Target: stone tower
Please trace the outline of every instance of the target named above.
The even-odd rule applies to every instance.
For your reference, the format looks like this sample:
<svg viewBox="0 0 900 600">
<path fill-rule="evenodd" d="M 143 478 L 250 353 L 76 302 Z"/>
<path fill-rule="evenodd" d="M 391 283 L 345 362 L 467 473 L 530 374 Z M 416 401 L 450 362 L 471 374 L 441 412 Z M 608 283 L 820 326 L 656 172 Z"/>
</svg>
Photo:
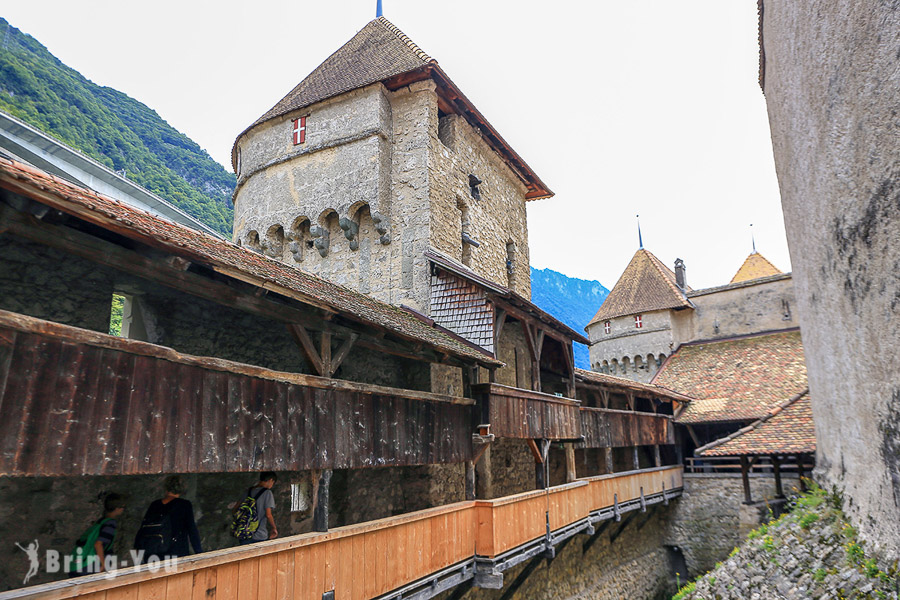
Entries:
<svg viewBox="0 0 900 600">
<path fill-rule="evenodd" d="M 530 274 L 525 201 L 553 195 L 429 56 L 385 18 L 375 18 L 237 138 L 232 153 L 236 174 L 234 241 L 384 301 L 428 314 L 431 281 L 430 264 L 424 253 L 431 249 L 460 262 L 479 276 L 530 298 Z"/>
</svg>

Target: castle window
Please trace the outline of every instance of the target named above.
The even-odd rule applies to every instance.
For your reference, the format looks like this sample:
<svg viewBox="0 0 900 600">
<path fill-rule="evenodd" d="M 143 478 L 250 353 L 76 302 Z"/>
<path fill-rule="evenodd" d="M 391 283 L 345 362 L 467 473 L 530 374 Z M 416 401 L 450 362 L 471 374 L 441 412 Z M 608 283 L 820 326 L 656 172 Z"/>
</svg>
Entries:
<svg viewBox="0 0 900 600">
<path fill-rule="evenodd" d="M 480 200 L 481 196 L 479 186 L 484 182 L 473 174 L 470 174 L 468 178 L 469 179 L 470 193 L 471 197 L 475 200 Z"/>
<path fill-rule="evenodd" d="M 635 328 L 642 328 L 643 325 L 642 320 L 642 315 L 635 315 L 634 318 Z"/>
<path fill-rule="evenodd" d="M 306 116 L 292 120 L 293 128 L 292 134 L 293 140 L 293 144 L 297 145 L 305 143 L 306 129 Z"/>
<path fill-rule="evenodd" d="M 611 333 L 611 322 L 609 321 L 605 321 L 604 324 L 604 332 L 607 334 Z"/>
</svg>

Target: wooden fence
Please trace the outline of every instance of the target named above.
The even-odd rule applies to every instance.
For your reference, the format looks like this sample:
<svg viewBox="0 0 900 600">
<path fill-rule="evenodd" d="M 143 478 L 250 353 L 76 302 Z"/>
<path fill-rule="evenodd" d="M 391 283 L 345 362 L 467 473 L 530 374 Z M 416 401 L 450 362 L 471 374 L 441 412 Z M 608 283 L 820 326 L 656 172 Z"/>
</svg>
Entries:
<svg viewBox="0 0 900 600">
<path fill-rule="evenodd" d="M 184 355 L 168 348 L 0 311 L 0 475 L 42 476 L 152 474 L 170 472 L 224 472 L 353 468 L 463 462 L 472 458 L 472 400 L 410 390 L 403 390 L 293 373 L 285 373 L 215 358 Z"/>
<path fill-rule="evenodd" d="M 580 402 L 567 398 L 495 384 L 478 384 L 472 386 L 473 393 L 479 405 L 482 424 L 489 424 L 494 435 L 505 438 L 564 440 L 578 439 L 582 436 L 579 410 Z"/>
<path fill-rule="evenodd" d="M 335 600 L 368 600 L 477 556 L 495 556 L 546 534 L 547 511 L 552 531 L 588 517 L 590 512 L 612 506 L 614 493 L 620 503 L 640 498 L 642 487 L 644 495 L 681 488 L 681 467 L 677 466 L 594 477 L 542 491 L 529 492 L 499 499 L 468 501 L 336 529 L 191 556 L 176 561 L 176 572 L 150 572 L 147 566 L 120 570 L 114 578 L 93 575 L 0 593 L 0 599 L 58 600 L 77 597 L 83 600 L 321 600 L 324 593 L 334 590 Z"/>
</svg>

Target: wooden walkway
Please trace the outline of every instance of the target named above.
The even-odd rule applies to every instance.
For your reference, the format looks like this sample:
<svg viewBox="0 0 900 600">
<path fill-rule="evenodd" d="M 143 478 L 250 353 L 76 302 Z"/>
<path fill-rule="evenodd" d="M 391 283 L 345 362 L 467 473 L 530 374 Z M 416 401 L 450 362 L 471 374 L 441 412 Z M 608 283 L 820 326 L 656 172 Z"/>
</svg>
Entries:
<svg viewBox="0 0 900 600">
<path fill-rule="evenodd" d="M 467 501 L 374 521 L 334 529 L 324 533 L 312 533 L 178 559 L 173 572 L 151 572 L 147 566 L 117 570 L 115 578 L 94 575 L 0 593 L 0 600 L 81 598 L 85 600 L 320 600 L 333 590 L 335 600 L 399 599 L 428 598 L 444 590 L 476 577 L 476 566 L 499 573 L 520 561 L 517 556 L 532 556 L 564 538 L 548 534 L 563 532 L 568 536 L 591 529 L 591 523 L 606 518 L 618 518 L 620 509 L 645 507 L 648 499 L 663 501 L 678 494 L 682 486 L 682 466 L 674 466 L 587 478 L 558 487 L 490 500 Z"/>
</svg>

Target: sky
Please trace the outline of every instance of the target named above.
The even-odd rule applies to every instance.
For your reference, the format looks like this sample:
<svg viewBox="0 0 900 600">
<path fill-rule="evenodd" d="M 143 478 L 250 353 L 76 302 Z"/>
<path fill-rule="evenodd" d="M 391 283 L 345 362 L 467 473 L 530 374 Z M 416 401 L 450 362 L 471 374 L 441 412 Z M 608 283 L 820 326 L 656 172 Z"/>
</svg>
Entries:
<svg viewBox="0 0 900 600">
<path fill-rule="evenodd" d="M 686 261 L 688 284 L 696 289 L 728 283 L 751 250 L 751 223 L 757 250 L 784 272 L 790 267 L 764 98 L 759 87 L 756 2 L 703 0 L 484 1 L 383 0 L 384 14 L 434 59 L 556 195 L 552 198 L 528 203 L 531 264 L 612 287 L 638 247 L 636 217 L 639 213 L 644 246 L 671 267 L 677 257 Z M 230 152 L 235 137 L 375 16 L 375 0 L 216 2 L 158 0 L 154 2 L 54 1 L 7 2 L 0 15 L 44 44 L 57 58 L 99 85 L 111 86 L 147 104 L 231 171 Z"/>
</svg>

